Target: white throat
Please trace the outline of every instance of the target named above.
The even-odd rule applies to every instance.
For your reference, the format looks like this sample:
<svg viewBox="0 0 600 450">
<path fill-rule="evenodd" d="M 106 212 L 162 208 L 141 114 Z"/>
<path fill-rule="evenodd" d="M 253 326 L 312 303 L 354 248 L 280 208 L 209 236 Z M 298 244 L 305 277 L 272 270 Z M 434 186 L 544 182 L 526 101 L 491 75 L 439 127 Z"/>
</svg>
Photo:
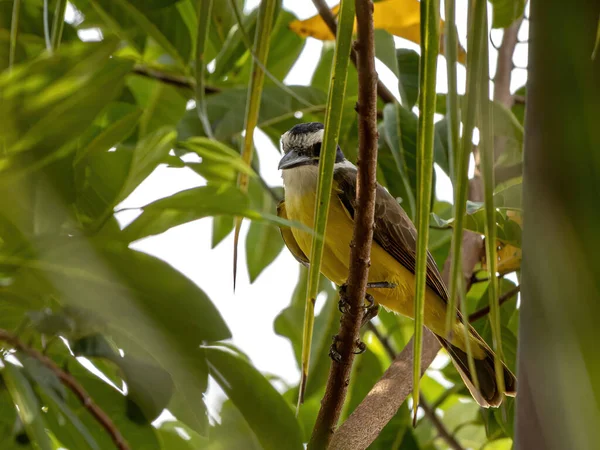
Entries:
<svg viewBox="0 0 600 450">
<path fill-rule="evenodd" d="M 282 175 L 285 190 L 288 195 L 297 196 L 295 195 L 301 196 L 309 191 L 316 192 L 318 175 L 318 165 L 303 165 L 291 169 L 283 170 Z"/>
<path fill-rule="evenodd" d="M 293 196 L 298 195 L 302 195 L 309 191 L 316 192 L 317 187 L 318 173 L 319 169 L 317 165 L 303 165 L 294 168 L 282 171 L 282 176 L 286 193 Z M 341 169 L 352 169 L 356 170 L 356 168 L 349 160 L 345 160 L 334 165 L 334 171 Z"/>
</svg>

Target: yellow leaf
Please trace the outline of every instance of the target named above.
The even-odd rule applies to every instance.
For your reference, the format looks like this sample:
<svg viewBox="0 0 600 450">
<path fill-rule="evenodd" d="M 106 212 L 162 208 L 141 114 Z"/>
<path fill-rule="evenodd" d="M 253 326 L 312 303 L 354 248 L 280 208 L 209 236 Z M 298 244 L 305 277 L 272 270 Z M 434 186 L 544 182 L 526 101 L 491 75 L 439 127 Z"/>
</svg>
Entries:
<svg viewBox="0 0 600 450">
<path fill-rule="evenodd" d="M 383 0 L 378 2 L 374 3 L 374 24 L 376 29 L 383 29 L 394 35 L 406 39 L 420 45 L 420 2 L 416 0 Z M 311 37 L 321 40 L 334 40 L 335 36 L 331 32 L 319 14 L 303 21 L 297 20 L 291 22 L 289 26 L 292 31 L 303 37 Z M 464 65 L 466 61 L 466 52 L 460 45 L 458 55 L 458 61 Z M 337 16 L 339 8 L 339 4 L 331 9 L 332 13 Z M 443 31 L 443 21 L 441 21 L 441 29 Z M 353 29 L 356 31 L 356 21 Z M 443 54 L 443 45 L 440 47 Z"/>
</svg>

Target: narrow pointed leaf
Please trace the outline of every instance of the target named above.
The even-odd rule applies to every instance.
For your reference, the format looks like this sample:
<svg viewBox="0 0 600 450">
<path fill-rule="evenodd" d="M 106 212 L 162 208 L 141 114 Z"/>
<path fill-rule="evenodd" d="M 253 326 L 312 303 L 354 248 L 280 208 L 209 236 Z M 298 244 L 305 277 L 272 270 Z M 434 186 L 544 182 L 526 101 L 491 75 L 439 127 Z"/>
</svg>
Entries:
<svg viewBox="0 0 600 450">
<path fill-rule="evenodd" d="M 423 19 L 421 26 L 421 48 L 420 81 L 418 138 L 417 159 L 417 212 L 416 216 L 417 238 L 416 264 L 415 271 L 415 319 L 413 373 L 413 424 L 416 424 L 416 417 L 419 400 L 419 384 L 421 376 L 421 357 L 423 334 L 427 263 L 427 250 L 429 231 L 429 217 L 433 184 L 433 155 L 435 131 L 434 126 L 434 120 L 436 96 L 436 81 L 437 59 L 439 47 L 439 0 L 423 0 L 421 4 L 421 15 Z"/>
<path fill-rule="evenodd" d="M 242 156 L 245 163 L 250 166 L 253 158 L 253 135 L 258 122 L 260 103 L 264 79 L 264 71 L 253 60 L 251 77 L 248 90 L 248 98 L 246 106 L 245 134 L 243 139 Z M 259 61 L 267 61 L 271 34 L 274 19 L 274 15 L 276 4 L 276 0 L 264 0 L 260 6 L 255 39 L 255 52 Z M 235 225 L 234 238 L 233 273 L 233 285 L 235 290 L 237 263 L 237 256 L 239 236 L 242 221 L 242 217 L 236 217 Z M 238 180 L 238 184 L 243 194 L 247 192 L 249 179 L 246 174 L 240 173 Z"/>
<path fill-rule="evenodd" d="M 504 382 L 503 367 L 501 362 L 502 352 L 500 313 L 498 290 L 498 280 L 496 275 L 498 270 L 496 231 L 496 211 L 494 203 L 494 145 L 492 129 L 493 119 L 489 99 L 489 48 L 488 39 L 483 39 L 480 43 L 481 49 L 479 56 L 481 59 L 478 84 L 479 94 L 479 121 L 480 140 L 479 149 L 481 170 L 483 183 L 485 206 L 486 256 L 489 285 L 488 289 L 489 295 L 490 313 L 489 317 L 492 333 L 492 339 L 495 361 L 495 369 L 498 389 L 502 394 L 505 389 Z M 488 27 L 487 12 L 487 2 L 480 2 L 483 4 L 477 10 L 476 22 L 479 28 L 487 31 Z"/>
<path fill-rule="evenodd" d="M 317 187 L 317 196 L 314 227 L 316 236 L 324 236 L 326 228 L 333 181 L 333 174 L 346 88 L 349 61 L 352 39 L 352 30 L 354 19 L 354 0 L 342 0 L 338 22 L 337 39 L 333 62 L 325 119 L 325 127 L 322 146 Z M 302 403 L 308 375 L 314 320 L 314 309 L 319 286 L 321 262 L 324 248 L 324 238 L 312 238 L 308 283 L 303 335 L 301 377 L 298 406 Z"/>
<path fill-rule="evenodd" d="M 40 405 L 30 383 L 19 368 L 10 363 L 3 361 L 4 367 L 1 372 L 5 385 L 18 409 L 18 413 L 21 420 L 30 439 L 37 444 L 40 450 L 51 450 L 54 448 L 51 443 L 49 437 L 45 431 L 45 426 Z"/>
<path fill-rule="evenodd" d="M 458 151 L 460 134 L 459 130 L 460 126 L 457 79 L 457 63 L 458 39 L 456 25 L 456 9 L 455 0 L 445 0 L 445 15 L 446 19 L 444 31 L 444 41 L 446 60 L 448 85 L 447 106 L 446 118 L 447 122 L 448 164 L 448 172 L 454 186 L 455 183 L 454 158 Z"/>
<path fill-rule="evenodd" d="M 212 128 L 208 117 L 205 99 L 205 74 L 206 64 L 205 49 L 208 40 L 211 23 L 211 17 L 213 4 L 213 0 L 199 0 L 199 4 L 196 49 L 195 74 L 196 84 L 195 95 L 197 112 L 205 132 L 208 137 L 213 138 Z"/>
<path fill-rule="evenodd" d="M 303 449 L 302 432 L 290 406 L 261 373 L 244 359 L 228 350 L 217 347 L 205 347 L 204 349 L 208 363 L 210 374 L 224 391 L 243 416 L 265 450 L 289 449 L 290 450 Z"/>
<path fill-rule="evenodd" d="M 476 6 L 469 9 L 468 26 L 468 45 L 471 49 L 467 56 L 466 105 L 463 109 L 464 114 L 462 118 L 463 126 L 463 133 L 456 157 L 454 180 L 454 214 L 455 220 L 452 238 L 451 250 L 450 287 L 448 307 L 446 317 L 446 333 L 449 333 L 457 304 L 462 305 L 463 317 L 466 321 L 466 301 L 461 301 L 465 297 L 462 264 L 462 242 L 465 213 L 467 205 L 468 172 L 469 156 L 471 151 L 474 125 L 477 107 L 477 96 L 478 76 L 481 65 L 481 52 L 480 41 L 487 39 L 487 28 L 484 32 L 477 24 L 475 10 L 480 6 L 481 2 L 476 2 Z M 465 326 L 465 339 L 469 370 L 473 377 L 474 386 L 478 387 L 478 380 L 476 374 L 468 331 Z"/>
<path fill-rule="evenodd" d="M 21 0 L 14 0 L 13 5 L 11 21 L 10 37 L 9 56 L 9 63 L 8 68 L 11 69 L 15 62 L 18 34 Z"/>
</svg>

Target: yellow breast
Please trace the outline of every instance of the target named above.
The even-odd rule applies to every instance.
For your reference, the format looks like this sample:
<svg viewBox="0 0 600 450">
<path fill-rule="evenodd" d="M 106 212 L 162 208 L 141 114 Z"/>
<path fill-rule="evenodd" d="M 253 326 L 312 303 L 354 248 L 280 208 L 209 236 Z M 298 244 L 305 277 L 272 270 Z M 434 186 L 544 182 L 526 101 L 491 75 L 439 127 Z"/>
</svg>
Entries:
<svg viewBox="0 0 600 450">
<path fill-rule="evenodd" d="M 368 290 L 378 304 L 403 315 L 414 318 L 414 275 L 374 241 L 371 250 L 371 265 L 369 271 L 369 282 L 389 282 L 397 285 L 394 289 L 381 288 Z M 330 280 L 339 286 L 346 283 L 349 271 L 350 247 L 353 231 L 353 221 L 336 194 L 335 189 L 332 194 L 325 237 L 321 272 Z M 316 169 L 314 175 L 304 176 L 301 181 L 283 178 L 286 186 L 285 200 L 287 216 L 290 220 L 300 222 L 308 227 L 313 228 L 316 197 Z M 445 334 L 446 303 L 427 287 L 425 306 L 425 325 L 439 335 Z M 298 229 L 292 229 L 294 237 L 305 255 L 310 258 L 312 239 L 310 234 Z M 462 326 L 457 320 L 455 327 L 455 337 L 452 342 L 464 348 Z"/>
</svg>

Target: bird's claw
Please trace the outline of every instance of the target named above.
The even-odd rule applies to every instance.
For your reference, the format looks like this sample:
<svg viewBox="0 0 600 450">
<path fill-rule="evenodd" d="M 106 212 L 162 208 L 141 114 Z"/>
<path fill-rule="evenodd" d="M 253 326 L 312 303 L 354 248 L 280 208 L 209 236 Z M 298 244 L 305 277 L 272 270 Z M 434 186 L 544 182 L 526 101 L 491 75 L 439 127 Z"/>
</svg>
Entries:
<svg viewBox="0 0 600 450">
<path fill-rule="evenodd" d="M 365 352 L 366 350 L 366 344 L 358 339 L 357 339 L 355 343 L 356 348 L 357 349 L 352 352 L 355 354 L 361 354 Z"/>
<path fill-rule="evenodd" d="M 337 349 L 337 344 L 340 340 L 338 336 L 334 334 L 333 338 L 333 342 L 330 347 L 329 353 L 329 357 L 334 361 L 338 363 L 340 363 L 342 359 L 341 355 Z"/>
<path fill-rule="evenodd" d="M 341 341 L 337 334 L 333 336 L 333 341 L 330 347 L 329 354 L 330 358 L 337 363 L 341 363 L 342 359 L 342 356 L 337 348 L 337 343 Z M 355 349 L 351 352 L 356 355 L 364 353 L 366 350 L 366 344 L 359 339 L 357 339 L 355 343 Z"/>
</svg>

